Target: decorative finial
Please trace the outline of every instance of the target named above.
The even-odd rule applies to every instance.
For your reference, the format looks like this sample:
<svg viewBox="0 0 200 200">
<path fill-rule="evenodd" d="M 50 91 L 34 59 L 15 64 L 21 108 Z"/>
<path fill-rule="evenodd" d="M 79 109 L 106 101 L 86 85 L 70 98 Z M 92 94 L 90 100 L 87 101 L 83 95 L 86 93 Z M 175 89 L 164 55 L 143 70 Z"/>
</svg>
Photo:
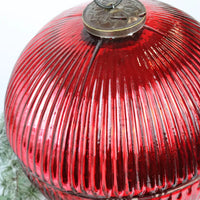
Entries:
<svg viewBox="0 0 200 200">
<path fill-rule="evenodd" d="M 122 1 L 123 0 L 112 0 L 111 2 L 107 3 L 105 3 L 105 0 L 94 0 L 95 3 L 102 8 L 107 9 L 113 9 L 117 7 Z"/>
</svg>

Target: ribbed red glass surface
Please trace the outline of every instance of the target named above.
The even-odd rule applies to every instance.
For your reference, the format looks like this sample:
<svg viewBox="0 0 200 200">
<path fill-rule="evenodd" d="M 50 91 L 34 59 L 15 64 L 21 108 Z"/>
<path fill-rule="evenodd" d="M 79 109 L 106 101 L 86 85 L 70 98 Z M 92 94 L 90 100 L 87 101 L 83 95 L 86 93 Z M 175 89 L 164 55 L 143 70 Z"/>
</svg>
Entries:
<svg viewBox="0 0 200 200">
<path fill-rule="evenodd" d="M 37 34 L 24 50 L 17 62 L 11 77 L 7 92 L 5 106 L 5 113 L 7 136 L 14 151 L 20 159 L 26 173 L 47 197 L 51 199 L 74 199 L 123 198 L 175 200 L 198 200 L 200 192 L 199 180 L 200 174 L 200 24 L 189 16 L 182 12 L 166 4 L 151 0 L 141 0 L 147 11 L 147 20 L 143 29 L 134 36 L 116 40 L 95 38 L 87 33 L 83 25 L 81 16 L 85 5 L 64 12 L 49 23 Z"/>
</svg>

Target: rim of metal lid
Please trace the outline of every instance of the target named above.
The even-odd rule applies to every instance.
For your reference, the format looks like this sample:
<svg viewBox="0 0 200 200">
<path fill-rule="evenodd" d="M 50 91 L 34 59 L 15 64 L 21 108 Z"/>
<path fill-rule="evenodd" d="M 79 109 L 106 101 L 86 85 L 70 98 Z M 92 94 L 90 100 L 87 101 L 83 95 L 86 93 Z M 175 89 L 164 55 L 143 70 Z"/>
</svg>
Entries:
<svg viewBox="0 0 200 200">
<path fill-rule="evenodd" d="M 139 31 L 144 26 L 146 19 L 146 17 L 143 17 L 143 20 L 139 22 L 139 23 L 132 26 L 120 29 L 114 30 L 107 30 L 95 29 L 95 28 L 90 26 L 83 20 L 85 25 L 88 32 L 93 35 L 102 38 L 119 38 L 123 37 L 130 36 Z"/>
</svg>

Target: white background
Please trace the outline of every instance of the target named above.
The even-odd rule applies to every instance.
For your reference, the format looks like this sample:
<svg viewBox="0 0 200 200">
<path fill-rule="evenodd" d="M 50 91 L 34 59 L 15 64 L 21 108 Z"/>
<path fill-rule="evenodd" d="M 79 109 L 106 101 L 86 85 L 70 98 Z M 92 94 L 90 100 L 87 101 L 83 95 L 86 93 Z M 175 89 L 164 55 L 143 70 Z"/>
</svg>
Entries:
<svg viewBox="0 0 200 200">
<path fill-rule="evenodd" d="M 0 0 L 0 113 L 3 112 L 4 99 L 7 86 L 13 67 L 19 56 L 21 52 L 26 45 L 44 25 L 52 19 L 63 11 L 69 8 L 84 2 L 84 0 L 34 0 L 30 1 L 26 0 Z M 184 11 L 192 16 L 200 22 L 200 0 L 161 0 L 176 7 Z"/>
</svg>

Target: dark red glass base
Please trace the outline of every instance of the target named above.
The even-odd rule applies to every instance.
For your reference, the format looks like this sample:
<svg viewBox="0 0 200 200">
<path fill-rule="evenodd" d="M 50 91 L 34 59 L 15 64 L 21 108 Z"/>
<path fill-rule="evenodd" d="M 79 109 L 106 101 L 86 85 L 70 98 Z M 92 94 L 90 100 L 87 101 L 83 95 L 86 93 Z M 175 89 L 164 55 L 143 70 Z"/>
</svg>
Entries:
<svg viewBox="0 0 200 200">
<path fill-rule="evenodd" d="M 193 200 L 199 200 L 200 198 L 200 177 L 194 180 L 193 180 L 188 183 L 181 185 L 173 189 L 166 191 L 165 192 L 161 194 L 157 194 L 148 196 L 138 197 L 130 198 L 132 197 L 124 197 L 121 199 L 126 200 L 188 200 L 186 199 Z M 41 190 L 45 197 L 49 198 L 47 199 L 58 200 L 62 199 L 65 200 L 92 200 L 96 199 L 103 200 L 119 200 L 119 198 L 99 198 L 98 196 L 89 198 L 85 197 L 81 194 L 75 194 L 72 192 L 67 192 L 64 190 L 54 187 L 43 181 L 34 175 L 33 175 L 31 171 L 26 169 L 24 165 L 22 164 L 24 171 L 32 183 Z"/>
</svg>

